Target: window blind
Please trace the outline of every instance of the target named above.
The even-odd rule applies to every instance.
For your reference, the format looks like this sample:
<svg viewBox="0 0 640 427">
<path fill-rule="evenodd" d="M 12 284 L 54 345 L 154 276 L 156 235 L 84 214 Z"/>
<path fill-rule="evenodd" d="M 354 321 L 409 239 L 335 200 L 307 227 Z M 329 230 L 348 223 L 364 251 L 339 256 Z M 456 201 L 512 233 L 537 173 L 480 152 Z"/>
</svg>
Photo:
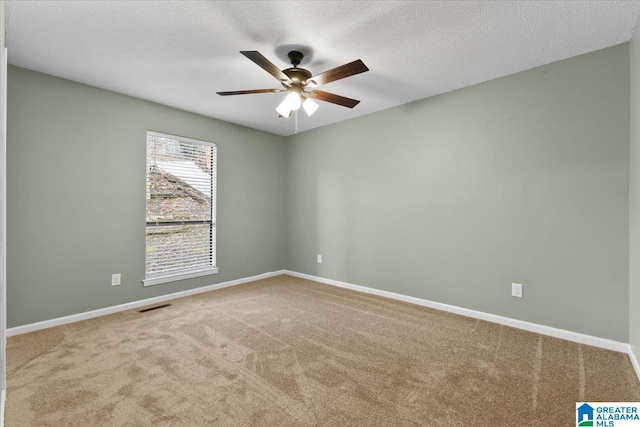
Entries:
<svg viewBox="0 0 640 427">
<path fill-rule="evenodd" d="M 216 264 L 215 242 L 216 232 L 215 214 L 216 198 L 216 164 L 217 156 L 215 144 L 181 137 L 147 132 L 146 210 L 146 279 L 151 279 L 185 274 L 215 268 Z"/>
</svg>

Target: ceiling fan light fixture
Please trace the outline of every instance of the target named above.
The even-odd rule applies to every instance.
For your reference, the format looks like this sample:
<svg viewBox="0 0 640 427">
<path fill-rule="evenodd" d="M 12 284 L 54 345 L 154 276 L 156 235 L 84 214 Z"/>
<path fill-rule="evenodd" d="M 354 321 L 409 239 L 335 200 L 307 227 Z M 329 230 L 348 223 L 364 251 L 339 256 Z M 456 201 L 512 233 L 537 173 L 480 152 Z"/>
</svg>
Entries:
<svg viewBox="0 0 640 427">
<path fill-rule="evenodd" d="M 289 117 L 292 111 L 292 107 L 290 109 L 288 95 L 276 108 L 276 110 L 279 114 L 280 116 L 285 117 Z"/>
<path fill-rule="evenodd" d="M 291 89 L 289 93 L 276 109 L 279 114 L 284 117 L 288 117 L 292 111 L 298 110 L 302 104 L 302 97 L 299 92 Z"/>
<path fill-rule="evenodd" d="M 285 101 L 287 101 L 288 105 L 291 110 L 298 110 L 302 104 L 302 100 L 300 94 L 294 91 L 292 91 L 286 96 Z"/>
<path fill-rule="evenodd" d="M 310 116 L 319 108 L 319 105 L 311 99 L 310 98 L 306 98 L 302 104 L 302 106 L 309 117 Z"/>
</svg>

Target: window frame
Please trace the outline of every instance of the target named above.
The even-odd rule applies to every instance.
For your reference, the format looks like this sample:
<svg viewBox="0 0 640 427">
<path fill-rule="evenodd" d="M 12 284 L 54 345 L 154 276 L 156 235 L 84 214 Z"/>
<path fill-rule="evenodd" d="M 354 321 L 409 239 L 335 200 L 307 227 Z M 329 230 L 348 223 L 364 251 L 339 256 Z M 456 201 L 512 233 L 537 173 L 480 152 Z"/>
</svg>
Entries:
<svg viewBox="0 0 640 427">
<path fill-rule="evenodd" d="M 146 249 L 145 252 L 145 269 L 144 278 L 142 281 L 144 287 L 160 284 L 204 276 L 218 273 L 219 269 L 217 265 L 217 176 L 217 145 L 215 142 L 207 141 L 159 132 L 151 130 L 147 130 L 145 135 L 147 140 L 149 136 L 163 138 L 191 144 L 206 145 L 213 147 L 216 153 L 215 160 L 215 167 L 211 175 L 211 190 L 212 194 L 211 207 L 211 218 L 210 222 L 196 220 L 190 221 L 172 221 L 169 223 L 178 225 L 186 223 L 203 224 L 210 223 L 211 227 L 210 238 L 210 246 L 212 253 L 212 265 L 204 268 L 195 269 L 182 272 L 147 278 L 146 266 L 147 260 Z M 146 246 L 146 234 L 148 226 L 159 225 L 158 221 L 152 222 L 146 221 L 146 196 L 145 198 L 145 248 Z M 145 177 L 148 172 L 148 160 L 145 159 Z M 148 149 L 145 149 L 146 159 L 148 155 Z M 148 185 L 146 178 L 144 186 Z M 215 231 L 215 238 L 213 238 L 213 231 Z M 166 225 L 167 221 L 162 223 Z"/>
</svg>

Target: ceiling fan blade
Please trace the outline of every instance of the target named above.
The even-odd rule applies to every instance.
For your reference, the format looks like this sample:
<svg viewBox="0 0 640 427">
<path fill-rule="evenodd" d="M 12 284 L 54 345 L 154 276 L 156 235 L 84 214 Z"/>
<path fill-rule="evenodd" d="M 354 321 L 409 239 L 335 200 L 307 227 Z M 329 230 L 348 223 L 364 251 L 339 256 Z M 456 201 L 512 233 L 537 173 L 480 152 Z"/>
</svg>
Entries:
<svg viewBox="0 0 640 427">
<path fill-rule="evenodd" d="M 290 81 L 290 79 L 276 66 L 261 54 L 257 51 L 240 51 L 240 53 L 247 57 L 270 74 L 280 81 Z"/>
<path fill-rule="evenodd" d="M 360 59 L 338 67 L 324 72 L 312 77 L 309 81 L 313 81 L 318 85 L 322 85 L 351 76 L 368 71 L 369 70 L 365 64 Z"/>
<path fill-rule="evenodd" d="M 361 101 L 318 90 L 313 91 L 308 93 L 309 97 L 336 104 L 342 106 L 350 108 L 354 107 Z"/>
<path fill-rule="evenodd" d="M 271 93 L 275 93 L 284 92 L 287 90 L 283 89 L 258 89 L 254 90 L 250 90 L 234 91 L 219 92 L 215 92 L 219 95 L 223 96 L 236 95 L 252 94 Z"/>
</svg>

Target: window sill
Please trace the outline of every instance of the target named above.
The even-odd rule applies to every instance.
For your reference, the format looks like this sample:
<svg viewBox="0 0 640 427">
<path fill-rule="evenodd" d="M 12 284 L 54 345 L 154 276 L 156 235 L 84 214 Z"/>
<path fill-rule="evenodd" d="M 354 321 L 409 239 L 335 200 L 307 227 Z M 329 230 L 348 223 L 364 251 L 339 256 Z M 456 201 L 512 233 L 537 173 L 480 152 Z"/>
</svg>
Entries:
<svg viewBox="0 0 640 427">
<path fill-rule="evenodd" d="M 183 280 L 207 275 L 216 274 L 219 272 L 217 267 L 210 268 L 172 275 L 163 276 L 150 279 L 146 279 L 142 281 L 144 287 L 165 283 Z"/>
</svg>

